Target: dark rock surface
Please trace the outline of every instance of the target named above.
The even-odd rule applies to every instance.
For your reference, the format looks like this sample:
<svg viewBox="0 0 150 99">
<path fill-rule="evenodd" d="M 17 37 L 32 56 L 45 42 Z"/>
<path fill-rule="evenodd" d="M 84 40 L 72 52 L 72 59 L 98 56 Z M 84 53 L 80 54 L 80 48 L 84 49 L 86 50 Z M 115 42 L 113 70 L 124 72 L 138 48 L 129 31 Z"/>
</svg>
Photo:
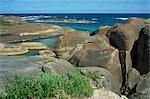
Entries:
<svg viewBox="0 0 150 99">
<path fill-rule="evenodd" d="M 140 71 L 141 74 L 145 74 L 149 72 L 150 68 L 149 69 L 150 63 L 150 57 L 149 59 L 150 55 L 150 27 L 148 24 L 147 26 L 143 28 L 140 32 L 140 34 L 139 38 L 134 44 L 133 48 L 131 52 L 133 64 L 134 68 L 135 68 L 139 71 Z"/>
<path fill-rule="evenodd" d="M 132 51 L 131 50 L 134 43 L 139 37 L 140 30 L 146 25 L 144 25 L 144 21 L 143 19 L 133 18 L 134 19 L 129 19 L 128 23 L 124 24 L 117 24 L 113 26 L 112 27 L 108 33 L 107 34 L 108 37 L 110 41 L 111 45 L 112 45 L 120 50 Z"/>
</svg>

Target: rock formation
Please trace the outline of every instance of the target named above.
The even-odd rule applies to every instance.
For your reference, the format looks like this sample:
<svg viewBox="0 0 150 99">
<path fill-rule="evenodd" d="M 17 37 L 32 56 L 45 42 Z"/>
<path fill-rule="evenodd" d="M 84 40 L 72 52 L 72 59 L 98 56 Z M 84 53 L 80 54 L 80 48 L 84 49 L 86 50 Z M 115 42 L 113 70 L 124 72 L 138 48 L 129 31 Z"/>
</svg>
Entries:
<svg viewBox="0 0 150 99">
<path fill-rule="evenodd" d="M 112 26 L 107 26 L 101 27 L 95 31 L 91 33 L 91 37 L 87 40 L 84 43 L 80 44 L 70 52 L 70 57 L 69 61 L 73 64 L 79 67 L 92 67 L 94 66 L 104 68 L 108 70 L 119 83 L 121 83 L 120 88 L 123 94 L 129 94 L 125 92 L 128 90 L 128 88 L 131 90 L 134 88 L 140 79 L 140 74 L 145 74 L 149 72 L 149 43 L 149 37 L 150 29 L 148 24 L 146 24 L 145 20 L 138 18 L 129 18 L 127 23 L 123 24 L 116 24 Z M 136 78 L 136 81 L 132 81 L 135 80 Z"/>
</svg>

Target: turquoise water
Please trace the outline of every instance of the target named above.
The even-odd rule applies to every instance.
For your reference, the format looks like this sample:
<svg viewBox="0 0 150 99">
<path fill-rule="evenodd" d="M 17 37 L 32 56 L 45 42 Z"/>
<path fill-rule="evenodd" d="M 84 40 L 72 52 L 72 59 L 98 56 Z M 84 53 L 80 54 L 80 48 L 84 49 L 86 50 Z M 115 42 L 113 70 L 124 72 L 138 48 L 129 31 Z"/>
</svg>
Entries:
<svg viewBox="0 0 150 99">
<path fill-rule="evenodd" d="M 52 47 L 52 43 L 57 40 L 60 36 L 54 36 L 52 37 L 44 38 L 36 40 L 31 40 L 34 42 L 40 42 L 50 47 Z"/>
<path fill-rule="evenodd" d="M 58 36 L 54 36 L 52 37 L 44 38 L 36 40 L 32 40 L 32 42 L 39 42 L 44 44 L 50 47 L 54 47 L 52 45 L 54 41 L 55 41 L 60 37 Z M 21 55 L 26 56 L 34 56 L 38 55 L 38 54 L 40 50 L 31 50 L 27 53 Z"/>
</svg>

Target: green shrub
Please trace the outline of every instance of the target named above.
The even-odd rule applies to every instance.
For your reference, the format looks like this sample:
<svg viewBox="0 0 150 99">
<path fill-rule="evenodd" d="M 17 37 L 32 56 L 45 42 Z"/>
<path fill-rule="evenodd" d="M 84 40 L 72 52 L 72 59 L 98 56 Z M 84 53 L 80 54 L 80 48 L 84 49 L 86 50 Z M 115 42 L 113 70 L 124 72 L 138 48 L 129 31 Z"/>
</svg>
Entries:
<svg viewBox="0 0 150 99">
<path fill-rule="evenodd" d="M 87 81 L 86 77 L 81 75 L 80 73 L 70 73 L 68 74 L 69 80 L 68 79 L 65 83 L 65 92 L 68 94 L 70 94 L 74 96 L 81 96 L 79 97 L 87 96 L 91 96 L 93 91 L 92 87 L 91 87 Z"/>
<path fill-rule="evenodd" d="M 90 86 L 85 77 L 78 73 L 70 73 L 69 72 L 68 77 L 63 76 L 65 75 L 50 73 L 43 73 L 32 77 L 18 76 L 16 76 L 12 79 L 10 79 L 6 82 L 5 87 L 5 92 L 0 95 L 0 99 L 2 97 L 8 99 L 11 97 L 13 99 L 20 99 L 31 98 L 36 97 L 41 98 L 45 97 L 50 98 L 54 97 L 58 99 L 63 99 L 68 96 L 74 97 L 91 96 L 93 91 L 92 87 Z"/>
</svg>

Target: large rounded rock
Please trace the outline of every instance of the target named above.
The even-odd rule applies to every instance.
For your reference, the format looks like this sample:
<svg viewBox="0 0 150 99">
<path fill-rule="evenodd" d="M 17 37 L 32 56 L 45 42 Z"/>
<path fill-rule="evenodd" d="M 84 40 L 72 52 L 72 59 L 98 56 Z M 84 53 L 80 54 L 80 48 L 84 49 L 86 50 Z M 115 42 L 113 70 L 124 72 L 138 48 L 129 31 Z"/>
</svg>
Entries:
<svg viewBox="0 0 150 99">
<path fill-rule="evenodd" d="M 94 67 L 92 66 L 100 67 L 104 68 L 111 72 L 115 79 L 119 84 L 120 87 L 121 85 L 122 80 L 121 67 L 119 59 L 119 54 L 118 50 L 109 45 L 105 40 L 98 36 L 92 36 L 84 45 L 83 43 L 83 47 L 70 58 L 69 61 L 73 64 L 80 67 Z"/>
<path fill-rule="evenodd" d="M 113 26 L 107 34 L 108 37 L 110 41 L 111 45 L 112 45 L 120 50 L 132 51 L 131 50 L 132 48 L 134 43 L 139 37 L 140 30 L 145 26 L 144 20 L 142 19 L 136 18 L 133 18 L 129 19 L 128 23 L 124 24 L 117 24 Z"/>
<path fill-rule="evenodd" d="M 110 41 L 111 45 L 112 45 L 120 50 L 125 50 L 129 51 L 131 50 L 134 43 L 136 37 L 134 29 L 128 24 L 118 24 L 114 25 L 107 35 Z"/>
<path fill-rule="evenodd" d="M 61 36 L 60 37 L 55 43 L 54 41 L 54 45 L 53 43 L 54 47 L 56 47 L 58 49 L 70 47 L 74 47 L 78 44 L 84 42 L 88 37 L 89 39 L 89 34 L 87 32 L 83 31 L 73 30 L 71 30 L 66 32 Z"/>
</svg>

